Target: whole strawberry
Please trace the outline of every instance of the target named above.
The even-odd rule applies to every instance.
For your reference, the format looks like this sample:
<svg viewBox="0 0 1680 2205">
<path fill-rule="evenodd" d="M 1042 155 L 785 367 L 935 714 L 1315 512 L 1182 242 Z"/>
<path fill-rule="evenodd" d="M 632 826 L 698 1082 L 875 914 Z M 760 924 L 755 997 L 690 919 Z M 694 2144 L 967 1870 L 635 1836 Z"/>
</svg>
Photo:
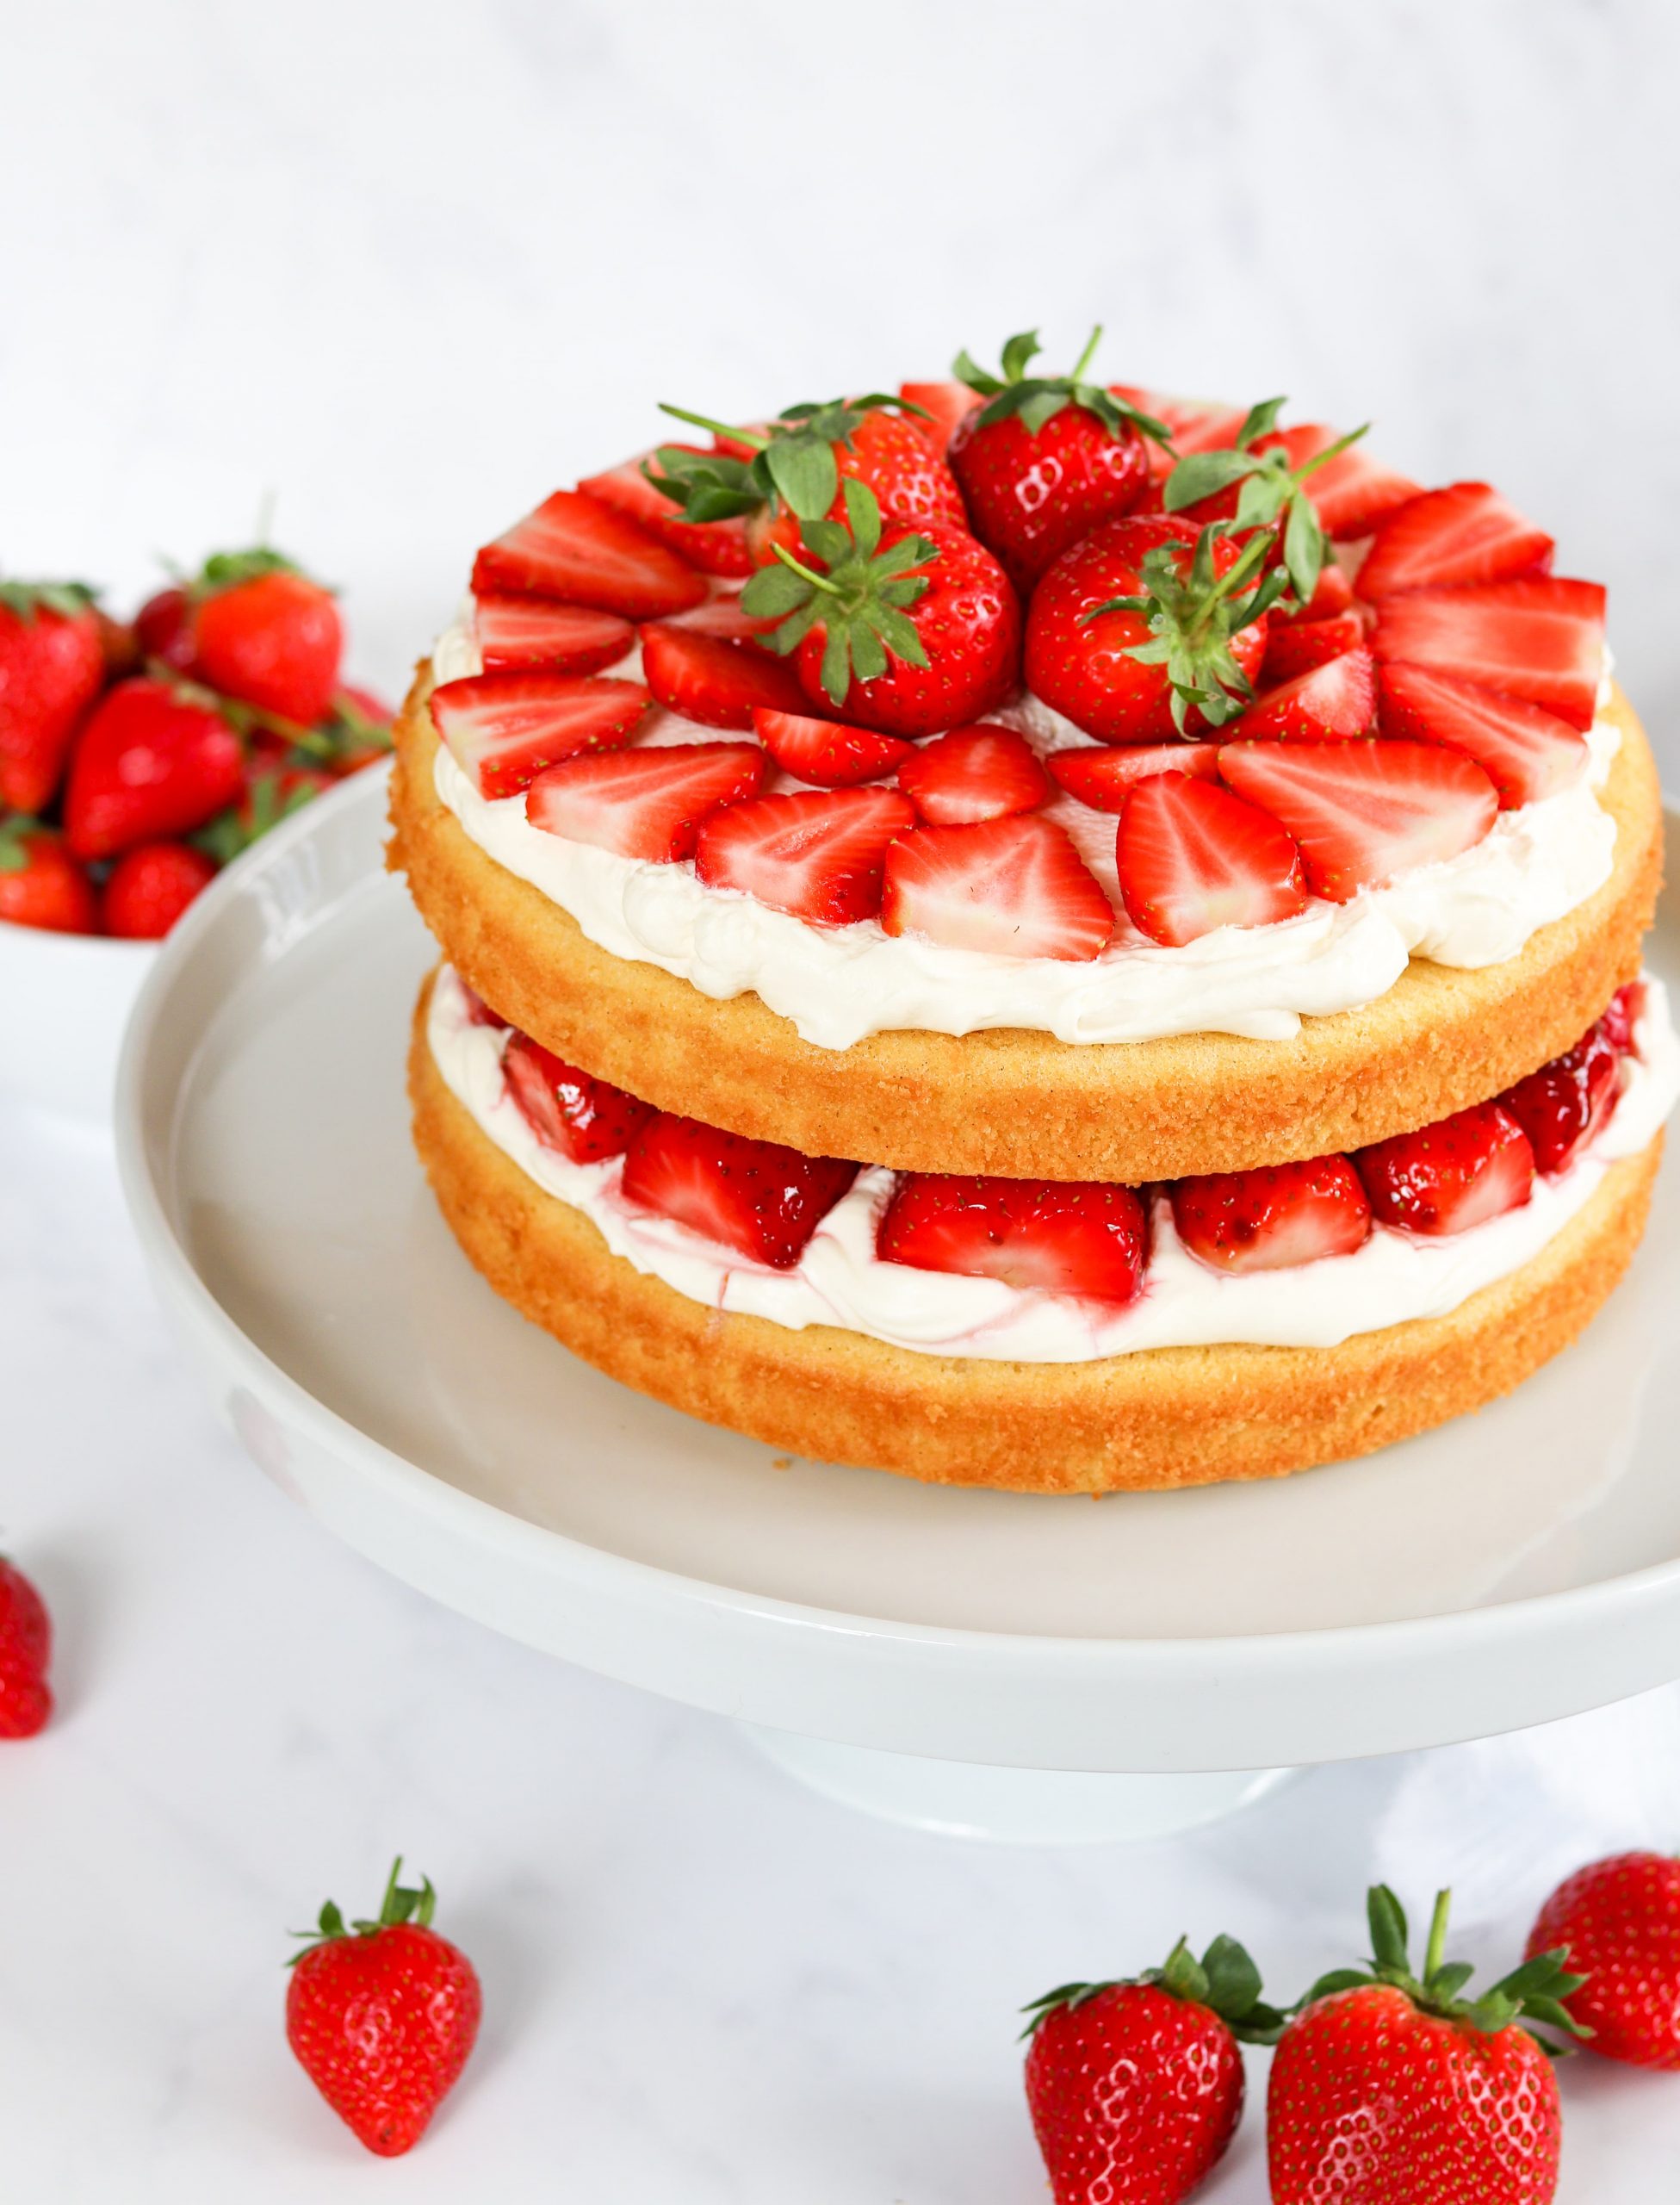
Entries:
<svg viewBox="0 0 1680 2205">
<path fill-rule="evenodd" d="M 106 933 L 118 938 L 152 940 L 163 938 L 214 875 L 217 865 L 209 854 L 181 842 L 144 843 L 125 852 L 116 862 L 104 885 L 101 905 Z"/>
<path fill-rule="evenodd" d="M 1275 2042 L 1284 2017 L 1262 2002 L 1259 1971 L 1241 1946 L 1222 1935 L 1197 1963 L 1182 1939 L 1162 1966 L 1131 1981 L 1062 1986 L 1033 2003 L 1026 2078 L 1029 2109 L 1057 2205 L 1171 2205 L 1190 2196 L 1224 2154 L 1237 2127 L 1244 2102 L 1244 2073 L 1238 2041 Z"/>
<path fill-rule="evenodd" d="M 0 807 L 28 814 L 38 813 L 55 795 L 77 725 L 98 693 L 106 678 L 105 655 L 90 591 L 80 584 L 35 584 L 0 581 Z"/>
<path fill-rule="evenodd" d="M 110 856 L 141 842 L 179 836 L 195 830 L 236 798 L 245 784 L 245 750 L 232 727 L 195 692 L 146 676 L 119 683 L 105 694 L 86 724 L 72 761 L 64 805 L 66 841 L 73 854 L 87 860 Z"/>
<path fill-rule="evenodd" d="M 1610 2059 L 1651 2069 L 1680 2070 L 1680 1859 L 1635 1850 L 1584 1866 L 1563 1883 L 1543 1905 L 1528 1941 L 1528 1951 L 1565 1947 L 1570 1966 L 1585 1975 L 1586 1982 L 1563 2002 L 1577 2022 L 1590 2029 L 1590 2049 Z"/>
<path fill-rule="evenodd" d="M 1472 2002 L 1461 1996 L 1472 1970 L 1443 1959 L 1450 1894 L 1438 1895 L 1421 1978 L 1410 1972 L 1405 1914 L 1392 1891 L 1379 1885 L 1368 1896 L 1372 1966 L 1336 1972 L 1320 1979 L 1282 2035 L 1273 2065 L 1268 2094 L 1268 2162 L 1273 2205 L 1549 2205 L 1558 2184 L 1560 2124 L 1557 2085 L 1547 2050 L 1519 2021 L 1533 2020 L 1577 2035 L 1581 2032 L 1561 2003 L 1581 1985 L 1556 1950 L 1538 1953 Z"/>
<path fill-rule="evenodd" d="M 287 2038 L 296 2058 L 327 2102 L 369 2150 L 381 2156 L 400 2156 L 417 2143 L 470 2055 L 481 2017 L 480 1984 L 470 1961 L 431 1928 L 436 1896 L 428 1879 L 417 1890 L 400 1885 L 400 1856 L 393 1866 L 379 1917 L 346 1924 L 336 1904 L 324 1904 L 308 1947 L 293 1960 L 286 2006 Z"/>
<path fill-rule="evenodd" d="M 327 717 L 336 697 L 344 639 L 341 622 L 331 593 L 278 553 L 263 545 L 247 551 L 213 555 L 189 591 L 194 674 L 224 694 L 304 728 Z"/>
<path fill-rule="evenodd" d="M 51 1650 L 51 1625 L 46 1607 L 30 1581 L 3 1557 L 0 1557 L 0 1739 L 20 1739 L 37 1734 L 49 1719 L 54 1704 L 46 1676 Z"/>
<path fill-rule="evenodd" d="M 26 817 L 0 817 L 0 921 L 51 931 L 88 934 L 99 932 L 99 905 L 96 892 L 84 866 L 68 852 L 58 833 Z"/>
</svg>

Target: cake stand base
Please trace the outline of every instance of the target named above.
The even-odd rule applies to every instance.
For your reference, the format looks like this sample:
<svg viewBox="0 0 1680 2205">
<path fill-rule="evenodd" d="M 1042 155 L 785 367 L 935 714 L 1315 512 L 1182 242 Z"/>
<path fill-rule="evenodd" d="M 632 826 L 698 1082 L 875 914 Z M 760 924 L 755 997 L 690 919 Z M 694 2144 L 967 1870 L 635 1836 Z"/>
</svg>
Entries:
<svg viewBox="0 0 1680 2205">
<path fill-rule="evenodd" d="M 777 1766 L 818 1793 L 846 1806 L 929 1832 L 1015 1845 L 1049 1846 L 1142 1842 L 1172 1835 L 1224 1817 L 1264 1798 L 1293 1773 L 1286 1770 L 1139 1775 L 1015 1769 L 922 1758 L 825 1741 L 743 1724 L 745 1735 Z"/>
</svg>

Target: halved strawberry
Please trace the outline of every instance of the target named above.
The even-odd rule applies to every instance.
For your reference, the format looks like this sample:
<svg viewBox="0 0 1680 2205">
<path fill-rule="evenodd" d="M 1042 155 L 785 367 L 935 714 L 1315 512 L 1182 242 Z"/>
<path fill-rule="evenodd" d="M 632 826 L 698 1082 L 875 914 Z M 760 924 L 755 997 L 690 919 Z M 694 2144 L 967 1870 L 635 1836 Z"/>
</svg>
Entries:
<svg viewBox="0 0 1680 2205">
<path fill-rule="evenodd" d="M 599 672 L 622 660 L 633 647 L 636 637 L 632 624 L 613 614 L 536 597 L 492 593 L 475 599 L 472 624 L 485 671 L 529 669 L 567 675 L 586 675 Z"/>
<path fill-rule="evenodd" d="M 1616 1044 L 1600 1022 L 1567 1051 L 1517 1084 L 1497 1099 L 1527 1134 L 1538 1170 L 1549 1178 L 1563 1171 L 1605 1125 L 1615 1110 L 1620 1090 L 1620 1062 Z"/>
<path fill-rule="evenodd" d="M 1294 624 L 1305 625 L 1335 618 L 1354 606 L 1354 589 L 1347 571 L 1339 565 L 1329 561 L 1322 568 L 1311 596 L 1305 606 L 1288 608 L 1286 600 L 1273 607 L 1268 643 L 1279 628 Z"/>
<path fill-rule="evenodd" d="M 1466 1109 L 1422 1129 L 1361 1149 L 1353 1157 L 1379 1222 L 1431 1238 L 1461 1233 L 1529 1202 L 1535 1164 L 1529 1140 L 1516 1120 L 1497 1102 Z"/>
<path fill-rule="evenodd" d="M 1164 423 L 1172 432 L 1174 450 L 1169 453 L 1151 440 L 1146 448 L 1152 474 L 1162 478 L 1171 470 L 1176 457 L 1211 450 L 1231 449 L 1247 417 L 1246 409 L 1213 401 L 1183 398 L 1115 382 L 1108 388 L 1139 412 L 1147 413 Z"/>
<path fill-rule="evenodd" d="M 1300 857 L 1293 842 L 1273 818 L 1213 781 L 1169 772 L 1138 781 L 1122 812 L 1117 839 L 1117 862 L 1123 899 L 1132 922 L 1152 940 L 1172 947 L 1187 942 L 1224 925 L 1259 926 L 1293 916 L 1305 908 L 1306 898 Z"/>
<path fill-rule="evenodd" d="M 751 730 L 756 709 L 799 712 L 808 710 L 807 699 L 791 666 L 746 642 L 738 642 L 661 622 L 641 628 L 643 674 L 656 699 L 668 709 L 704 726 L 741 730 Z"/>
<path fill-rule="evenodd" d="M 708 575 L 743 579 L 755 569 L 747 544 L 744 520 L 737 517 L 699 524 L 685 519 L 679 504 L 664 494 L 642 469 L 652 463 L 655 475 L 659 471 L 652 450 L 580 481 L 579 490 L 632 517 L 679 554 L 690 565 Z M 686 452 L 702 451 L 700 445 L 676 445 L 668 448 Z"/>
<path fill-rule="evenodd" d="M 472 1024 L 499 1031 L 507 1031 L 511 1023 L 494 1011 L 476 991 L 457 975 L 456 979 L 465 1003 L 468 1021 Z"/>
<path fill-rule="evenodd" d="M 756 746 L 742 743 L 696 743 L 652 746 L 570 758 L 538 773 L 526 793 L 526 816 L 533 825 L 559 836 L 650 862 L 674 862 L 692 856 L 699 823 L 723 806 L 756 795 L 763 785 L 766 761 Z"/>
<path fill-rule="evenodd" d="M 765 748 L 779 767 L 803 781 L 821 788 L 847 786 L 881 778 L 913 755 L 914 746 L 907 741 L 871 730 L 795 712 L 759 708 L 753 713 L 753 726 Z"/>
<path fill-rule="evenodd" d="M 1478 587 L 1419 590 L 1381 604 L 1371 647 L 1379 661 L 1411 662 L 1539 704 L 1580 730 L 1591 725 L 1603 668 L 1605 591 L 1602 585 L 1573 579 L 1535 576 Z"/>
<path fill-rule="evenodd" d="M 983 724 L 954 730 L 922 746 L 898 768 L 897 786 L 911 798 L 922 822 L 942 826 L 968 825 L 1032 811 L 1048 799 L 1053 787 L 1036 754 L 1020 734 L 1007 727 Z"/>
<path fill-rule="evenodd" d="M 1589 752 L 1583 734 L 1541 706 L 1413 665 L 1394 662 L 1380 669 L 1380 723 L 1383 734 L 1444 743 L 1472 757 L 1491 775 L 1503 808 L 1513 808 L 1546 798 L 1574 783 L 1584 767 Z"/>
<path fill-rule="evenodd" d="M 1327 534 L 1345 541 L 1362 536 L 1386 514 L 1418 494 L 1421 486 L 1371 455 L 1363 438 L 1305 476 L 1306 492 Z M 1287 450 L 1292 466 L 1298 468 L 1336 440 L 1339 432 L 1322 425 L 1303 423 L 1258 440 L 1256 450 L 1275 444 Z"/>
<path fill-rule="evenodd" d="M 487 799 L 518 795 L 544 767 L 586 751 L 615 749 L 628 742 L 653 701 L 649 691 L 639 684 L 608 678 L 504 671 L 464 678 L 437 687 L 430 699 L 431 717 L 458 764 Z"/>
<path fill-rule="evenodd" d="M 963 827 L 925 827 L 903 835 L 887 849 L 881 921 L 888 935 L 911 935 L 952 947 L 1008 957 L 1082 961 L 1096 958 L 1112 935 L 1115 916 L 1106 894 L 1063 829 L 1040 817 L 1024 815 Z"/>
<path fill-rule="evenodd" d="M 814 1231 L 856 1178 L 858 1165 L 829 1158 L 813 1158 L 778 1144 L 737 1136 L 683 1117 L 660 1113 L 643 1127 L 629 1150 L 621 1187 L 627 1200 L 684 1224 L 705 1238 L 776 1269 L 796 1265 Z"/>
<path fill-rule="evenodd" d="M 656 618 L 701 603 L 708 594 L 705 580 L 657 537 L 622 512 L 580 492 L 560 490 L 477 554 L 471 580 L 474 593 L 516 592 L 553 597 L 635 620 Z"/>
<path fill-rule="evenodd" d="M 961 382 L 904 382 L 899 386 L 899 395 L 908 404 L 921 407 L 928 419 L 924 425 L 943 451 L 959 422 L 983 402 L 980 394 Z"/>
<path fill-rule="evenodd" d="M 1268 630 L 1266 651 L 1259 680 L 1263 689 L 1284 682 L 1363 645 L 1365 629 L 1358 615 L 1351 611 L 1330 615 L 1320 619 L 1273 625 Z"/>
<path fill-rule="evenodd" d="M 661 624 L 738 642 L 761 643 L 775 624 L 773 618 L 754 618 L 742 611 L 739 593 L 722 591 L 699 605 L 670 617 Z"/>
<path fill-rule="evenodd" d="M 1599 1021 L 1599 1025 L 1619 1053 L 1628 1053 L 1634 1047 L 1635 1028 L 1646 1013 L 1648 992 L 1646 982 L 1642 979 L 1630 983 L 1618 991 Z"/>
<path fill-rule="evenodd" d="M 1179 1179 L 1169 1190 L 1175 1221 L 1180 1238 L 1192 1254 L 1216 1270 L 1244 1273 L 1287 1268 L 1357 1251 L 1370 1235 L 1372 1207 L 1358 1175 L 1346 1156 L 1333 1153 L 1303 1162 Z"/>
<path fill-rule="evenodd" d="M 1096 811 L 1119 815 L 1138 782 L 1161 773 L 1178 773 L 1205 780 L 1216 780 L 1218 773 L 1218 744 L 1186 740 L 1163 743 L 1066 749 L 1051 754 L 1043 761 L 1051 775 L 1066 792 Z"/>
<path fill-rule="evenodd" d="M 1370 732 L 1377 713 L 1377 664 L 1368 650 L 1357 647 L 1262 693 L 1241 715 L 1230 732 L 1239 736 L 1300 740 L 1355 737 Z"/>
<path fill-rule="evenodd" d="M 1480 841 L 1492 826 L 1499 804 L 1490 777 L 1469 758 L 1443 747 L 1381 737 L 1321 742 L 1235 742 L 1220 746 L 1220 774 L 1233 789 L 1280 822 L 1299 848 L 1308 884 L 1314 893 L 1335 902 L 1348 902 L 1361 889 L 1415 867 L 1443 860 Z"/>
<path fill-rule="evenodd" d="M 1358 575 L 1358 593 L 1368 602 L 1421 587 L 1476 586 L 1547 571 L 1555 549 L 1553 539 L 1528 519 L 1487 483 L 1466 481 L 1419 494 L 1381 520 Z"/>
<path fill-rule="evenodd" d="M 1134 1299 L 1142 1287 L 1147 1252 L 1147 1221 L 1138 1195 L 1128 1187 L 1101 1183 L 1057 1183 L 998 1177 L 912 1173 L 902 1177 L 877 1228 L 877 1252 L 881 1260 L 920 1269 L 997 1279 L 1011 1286 L 1123 1304 Z"/>
<path fill-rule="evenodd" d="M 503 1053 L 502 1067 L 509 1094 L 541 1145 L 582 1165 L 621 1154 L 654 1113 L 651 1106 L 629 1093 L 569 1065 L 522 1033 L 515 1033 Z"/>
<path fill-rule="evenodd" d="M 894 792 L 873 787 L 777 794 L 732 805 L 701 823 L 696 850 L 697 871 L 707 885 L 740 890 L 776 910 L 819 923 L 846 924 L 871 917 L 881 906 L 883 858 L 892 838 L 912 827 L 915 815 L 908 799 Z"/>
</svg>

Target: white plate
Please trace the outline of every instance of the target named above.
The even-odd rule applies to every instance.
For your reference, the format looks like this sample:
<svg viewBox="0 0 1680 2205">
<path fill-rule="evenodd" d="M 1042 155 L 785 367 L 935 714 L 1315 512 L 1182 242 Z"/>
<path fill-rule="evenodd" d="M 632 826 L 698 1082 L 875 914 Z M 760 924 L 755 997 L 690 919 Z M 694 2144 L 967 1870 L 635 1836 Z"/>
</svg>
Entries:
<svg viewBox="0 0 1680 2205">
<path fill-rule="evenodd" d="M 907 1754 L 1026 1768 L 1131 1772 L 1240 1769 L 1382 1752 L 1487 1734 L 1585 1709 L 1680 1674 L 1680 1363 L 1671 1347 L 1680 1262 L 1680 1186 L 1670 1173 L 1635 1272 L 1583 1342 L 1504 1404 L 1370 1459 L 1284 1482 L 1088 1502 L 925 1488 L 882 1474 L 801 1463 L 660 1407 L 595 1374 L 501 1305 L 467 1266 L 435 1213 L 408 1145 L 401 1069 L 412 997 L 432 952 L 397 882 L 380 872 L 383 777 L 368 773 L 288 823 L 204 898 L 170 941 L 137 1012 L 121 1078 L 118 1138 L 129 1201 L 164 1300 L 253 1456 L 344 1538 L 410 1581 L 509 1634 L 621 1679 L 780 1730 Z M 1658 969 L 1680 978 L 1680 923 L 1671 915 L 1653 944 Z"/>
</svg>

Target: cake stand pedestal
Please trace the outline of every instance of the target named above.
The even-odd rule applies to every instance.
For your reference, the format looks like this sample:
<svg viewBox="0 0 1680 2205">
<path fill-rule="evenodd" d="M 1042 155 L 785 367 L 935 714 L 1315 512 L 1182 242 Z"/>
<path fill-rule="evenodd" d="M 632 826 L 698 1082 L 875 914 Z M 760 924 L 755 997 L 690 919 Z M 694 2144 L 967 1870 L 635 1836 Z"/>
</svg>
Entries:
<svg viewBox="0 0 1680 2205">
<path fill-rule="evenodd" d="M 1680 1676 L 1680 1487 L 1672 1472 L 1680 1389 L 1670 1316 L 1680 1296 L 1680 1175 L 1669 1175 L 1633 1275 L 1581 1343 L 1504 1403 L 1365 1461 L 1277 1483 L 1079 1501 L 926 1488 L 878 1474 L 786 1459 L 632 1394 L 571 1357 L 499 1302 L 471 1271 L 437 1218 L 408 1146 L 402 1078 L 406 1023 L 431 950 L 398 885 L 380 871 L 384 787 L 364 774 L 283 825 L 223 875 L 170 938 L 137 1009 L 119 1082 L 118 1146 L 131 1209 L 166 1309 L 247 1450 L 331 1532 L 436 1599 L 560 1658 L 746 1723 L 776 1763 L 831 1798 L 928 1828 L 1035 1842 L 1157 1836 L 1244 1805 L 1293 1766 L 1482 1737 L 1586 1710 Z M 1680 973 L 1680 930 L 1670 909 L 1653 939 L 1653 964 Z"/>
</svg>

